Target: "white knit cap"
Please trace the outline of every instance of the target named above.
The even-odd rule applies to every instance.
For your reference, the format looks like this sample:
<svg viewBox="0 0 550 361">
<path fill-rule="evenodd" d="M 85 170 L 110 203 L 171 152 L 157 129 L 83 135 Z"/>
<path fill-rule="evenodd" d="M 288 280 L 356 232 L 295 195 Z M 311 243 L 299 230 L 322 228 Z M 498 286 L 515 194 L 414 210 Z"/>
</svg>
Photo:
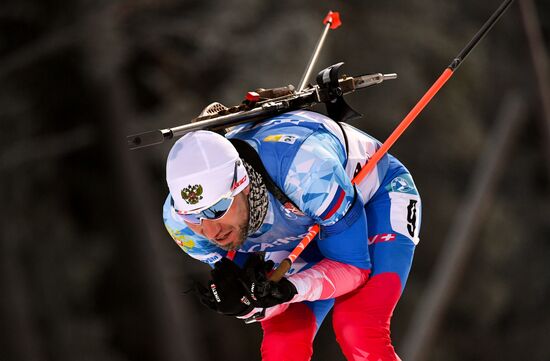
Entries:
<svg viewBox="0 0 550 361">
<path fill-rule="evenodd" d="M 185 135 L 174 144 L 168 156 L 166 168 L 166 177 L 169 189 L 177 210 L 183 212 L 191 212 L 207 208 L 213 205 L 231 190 L 234 177 L 235 167 L 237 163 L 237 171 L 236 186 L 232 191 L 232 195 L 235 195 L 244 189 L 249 183 L 249 177 L 236 149 L 226 138 L 216 133 L 208 131 L 195 131 Z"/>
</svg>

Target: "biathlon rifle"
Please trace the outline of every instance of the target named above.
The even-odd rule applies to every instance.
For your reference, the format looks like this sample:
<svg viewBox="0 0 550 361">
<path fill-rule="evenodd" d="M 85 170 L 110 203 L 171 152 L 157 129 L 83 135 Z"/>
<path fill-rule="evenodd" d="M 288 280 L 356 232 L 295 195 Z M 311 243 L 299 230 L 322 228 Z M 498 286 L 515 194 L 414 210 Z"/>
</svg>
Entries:
<svg viewBox="0 0 550 361">
<path fill-rule="evenodd" d="M 339 13 L 330 11 L 323 21 L 325 28 L 310 59 L 297 89 L 292 85 L 268 89 L 260 88 L 247 93 L 242 103 L 228 108 L 218 103 L 212 103 L 201 115 L 194 119 L 190 123 L 170 128 L 155 130 L 128 136 L 127 141 L 130 149 L 137 149 L 162 143 L 166 140 L 181 136 L 189 132 L 200 130 L 207 130 L 224 133 L 227 128 L 246 122 L 258 122 L 276 115 L 294 110 L 309 109 L 317 104 L 325 103 L 328 115 L 336 121 L 345 121 L 362 116 L 349 107 L 342 96 L 363 88 L 382 83 L 383 81 L 397 78 L 397 74 L 393 73 L 389 74 L 376 73 L 353 77 L 339 74 L 343 62 L 332 65 L 319 72 L 316 78 L 316 85 L 308 84 L 309 77 L 318 57 L 329 29 L 337 29 L 341 24 Z"/>
</svg>

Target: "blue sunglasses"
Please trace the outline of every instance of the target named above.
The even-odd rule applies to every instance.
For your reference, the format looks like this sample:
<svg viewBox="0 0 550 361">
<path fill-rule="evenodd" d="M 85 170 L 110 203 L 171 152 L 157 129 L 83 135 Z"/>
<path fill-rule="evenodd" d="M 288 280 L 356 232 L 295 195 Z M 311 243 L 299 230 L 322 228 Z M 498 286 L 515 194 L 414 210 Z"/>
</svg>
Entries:
<svg viewBox="0 0 550 361">
<path fill-rule="evenodd" d="M 226 197 L 222 198 L 212 206 L 202 210 L 198 213 L 194 213 L 184 214 L 176 210 L 183 220 L 189 223 L 196 224 L 200 224 L 203 219 L 211 220 L 215 220 L 220 219 L 225 215 L 231 206 L 233 202 L 234 197 L 224 198 Z"/>
<path fill-rule="evenodd" d="M 238 187 L 237 178 L 237 173 L 238 165 L 240 165 L 240 160 L 237 160 L 235 163 L 233 179 L 229 192 L 221 197 L 215 204 L 207 208 L 195 213 L 184 213 L 176 209 L 174 203 L 173 198 L 171 202 L 174 209 L 179 216 L 185 221 L 192 224 L 200 224 L 203 219 L 211 220 L 215 220 L 220 219 L 225 215 L 231 206 L 234 199 L 233 190 Z"/>
</svg>

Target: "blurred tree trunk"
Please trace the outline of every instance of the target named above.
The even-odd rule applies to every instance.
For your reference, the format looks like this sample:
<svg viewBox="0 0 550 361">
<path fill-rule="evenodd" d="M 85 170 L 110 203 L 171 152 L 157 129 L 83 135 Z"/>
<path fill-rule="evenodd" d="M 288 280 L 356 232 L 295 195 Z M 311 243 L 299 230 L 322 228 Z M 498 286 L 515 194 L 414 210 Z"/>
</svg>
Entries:
<svg viewBox="0 0 550 361">
<path fill-rule="evenodd" d="M 524 29 L 529 46 L 531 58 L 541 106 L 542 110 L 540 118 L 543 137 L 546 139 L 544 141 L 547 160 L 547 174 L 550 174 L 550 76 L 548 64 L 548 54 L 545 45 L 538 13 L 533 0 L 520 0 L 519 3 Z"/>
<path fill-rule="evenodd" d="M 141 289 L 138 295 L 144 299 L 146 315 L 136 314 L 135 318 L 143 318 L 142 332 L 146 331 L 152 337 L 150 341 L 152 354 L 142 357 L 161 361 L 200 360 L 194 336 L 202 331 L 182 303 L 182 297 L 172 285 L 167 283 L 161 260 L 162 256 L 154 243 L 163 241 L 155 238 L 157 223 L 152 221 L 160 218 L 160 206 L 151 201 L 149 195 L 152 185 L 147 182 L 148 177 L 142 170 L 138 157 L 133 157 L 127 147 L 125 139 L 125 120 L 135 117 L 121 75 L 122 71 L 119 67 L 124 61 L 126 46 L 119 32 L 114 6 L 106 6 L 98 15 L 91 18 L 84 31 L 89 35 L 84 44 L 89 66 L 92 70 L 92 82 L 100 94 L 100 103 L 104 104 L 104 116 L 101 120 L 100 131 L 113 169 L 115 194 L 121 198 L 117 202 L 124 205 L 120 215 L 118 228 L 119 246 L 131 257 L 126 258 L 132 270 L 129 275 L 136 279 Z M 126 281 L 132 283 L 136 281 L 127 277 Z"/>
<path fill-rule="evenodd" d="M 478 161 L 477 166 L 471 181 L 471 185 L 462 207 L 458 212 L 454 223 L 450 229 L 442 251 L 432 272 L 432 276 L 422 300 L 409 326 L 408 333 L 404 339 L 403 354 L 405 359 L 411 361 L 419 361 L 428 359 L 427 351 L 434 342 L 442 319 L 453 295 L 456 291 L 467 264 L 469 255 L 489 206 L 492 202 L 493 195 L 498 181 L 505 167 L 507 156 L 520 127 L 527 117 L 526 104 L 524 99 L 515 92 L 504 98 L 496 119 L 496 125 L 485 148 Z"/>
<path fill-rule="evenodd" d="M 21 233 L 16 226 L 17 222 L 12 219 L 18 212 L 14 212 L 10 215 L 6 214 L 7 219 L 3 223 L 0 239 L 0 286 L 1 302 L 0 317 L 2 326 L 10 332 L 3 333 L 0 343 L 0 359 L 5 361 L 28 360 L 46 360 L 42 350 L 40 339 L 35 324 L 36 320 L 31 306 L 33 301 L 28 290 L 28 283 L 20 263 L 20 257 Z M 13 189 L 15 193 L 22 194 L 26 193 L 19 190 Z M 17 181 L 12 183 L 24 187 L 22 183 Z M 20 204 L 27 204 L 26 200 Z M 4 173 L 2 177 L 8 177 Z"/>
</svg>

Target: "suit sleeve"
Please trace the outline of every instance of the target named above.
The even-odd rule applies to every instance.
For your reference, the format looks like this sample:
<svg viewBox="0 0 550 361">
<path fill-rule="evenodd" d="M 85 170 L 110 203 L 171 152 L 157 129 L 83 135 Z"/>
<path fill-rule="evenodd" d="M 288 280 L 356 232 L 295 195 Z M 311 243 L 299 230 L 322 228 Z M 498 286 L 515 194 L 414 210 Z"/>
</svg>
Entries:
<svg viewBox="0 0 550 361">
<path fill-rule="evenodd" d="M 361 286 L 367 281 L 370 271 L 366 270 L 347 264 L 327 259 L 323 259 L 322 261 L 310 268 L 302 272 L 289 276 L 288 279 L 293 283 L 297 290 L 297 294 L 290 302 L 314 301 L 334 298 L 350 292 Z"/>
</svg>

